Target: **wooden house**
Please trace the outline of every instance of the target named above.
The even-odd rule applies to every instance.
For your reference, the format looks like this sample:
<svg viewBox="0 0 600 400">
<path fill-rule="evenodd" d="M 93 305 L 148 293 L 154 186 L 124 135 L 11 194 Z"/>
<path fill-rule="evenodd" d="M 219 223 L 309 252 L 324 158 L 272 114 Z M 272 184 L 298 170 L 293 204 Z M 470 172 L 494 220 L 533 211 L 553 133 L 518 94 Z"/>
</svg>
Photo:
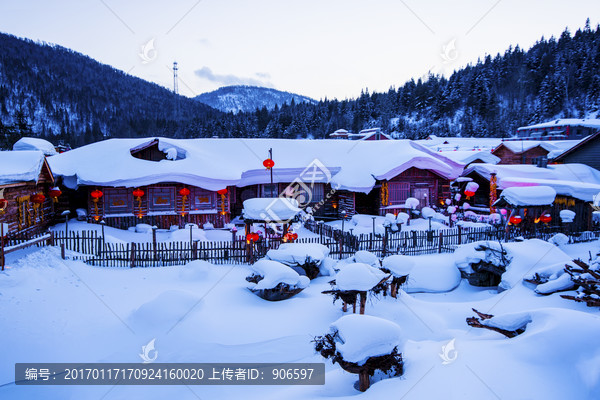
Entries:
<svg viewBox="0 0 600 400">
<path fill-rule="evenodd" d="M 5 234 L 16 235 L 34 233 L 45 229 L 54 220 L 54 204 L 49 191 L 54 185 L 54 177 L 43 153 L 39 151 L 2 151 L 0 155 L 0 223 L 9 228 Z"/>
<path fill-rule="evenodd" d="M 579 163 L 587 165 L 600 171 L 600 130 L 594 134 L 585 138 L 572 147 L 552 159 L 552 162 L 557 163 Z"/>
<path fill-rule="evenodd" d="M 124 228 L 143 222 L 165 228 L 190 222 L 200 224 L 208 222 L 219 228 L 241 214 L 244 201 L 251 198 L 288 197 L 296 199 L 301 208 L 308 209 L 317 217 L 338 218 L 341 209 L 350 214 L 357 212 L 386 213 L 386 206 L 400 205 L 409 197 L 421 198 L 423 205 L 435 204 L 448 195 L 449 182 L 462 172 L 463 165 L 409 140 L 375 141 L 251 139 L 154 139 L 113 139 L 89 145 L 49 158 L 51 165 L 72 198 L 70 208 L 86 208 L 91 222 L 103 220 L 109 225 Z M 274 165 L 272 169 L 264 168 L 263 163 L 272 150 Z M 390 195 L 385 198 L 382 188 Z"/>
<path fill-rule="evenodd" d="M 534 165 L 505 165 L 473 164 L 463 172 L 463 176 L 471 179 L 479 185 L 474 197 L 470 200 L 470 204 L 481 209 L 489 209 L 492 195 L 490 191 L 490 179 L 492 174 L 496 174 L 496 198 L 500 197 L 504 189 L 516 187 L 546 186 L 551 188 L 557 193 L 550 211 L 555 224 L 560 221 L 559 212 L 564 209 L 575 211 L 576 217 L 571 229 L 578 230 L 588 230 L 592 228 L 592 211 L 591 203 L 593 199 L 600 191 L 600 171 L 582 164 L 547 165 L 544 169 Z"/>
<path fill-rule="evenodd" d="M 579 140 L 600 131 L 600 119 L 580 119 L 568 118 L 566 119 L 560 119 L 527 126 L 519 127 L 515 136 L 522 139 L 545 140 L 556 140 L 565 139 L 572 140 L 574 139 Z"/>
<path fill-rule="evenodd" d="M 563 152 L 576 144 L 576 141 L 532 141 L 523 140 L 519 141 L 504 141 L 493 150 L 491 153 L 500 159 L 499 164 L 534 164 L 543 159 L 547 160 L 558 154 Z"/>
</svg>

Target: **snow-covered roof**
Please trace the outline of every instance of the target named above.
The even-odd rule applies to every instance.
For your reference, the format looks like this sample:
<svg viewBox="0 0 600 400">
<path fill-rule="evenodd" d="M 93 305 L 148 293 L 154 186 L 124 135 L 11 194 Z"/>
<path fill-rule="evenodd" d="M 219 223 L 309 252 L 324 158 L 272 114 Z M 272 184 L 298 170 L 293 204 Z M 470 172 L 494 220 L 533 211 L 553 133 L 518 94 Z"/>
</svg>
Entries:
<svg viewBox="0 0 600 400">
<path fill-rule="evenodd" d="M 524 140 L 520 141 L 505 141 L 500 144 L 507 148 L 512 152 L 516 154 L 520 154 L 534 148 L 539 146 L 548 151 L 548 158 L 552 158 L 564 152 L 578 144 L 579 141 L 575 140 L 550 141 L 542 140 L 538 141 L 528 140 Z"/>
<path fill-rule="evenodd" d="M 58 154 L 54 146 L 48 141 L 43 139 L 30 137 L 23 137 L 16 142 L 13 146 L 13 151 L 18 151 L 37 150 L 42 152 L 45 156 L 50 156 Z"/>
<path fill-rule="evenodd" d="M 440 151 L 444 152 L 449 151 L 470 151 L 475 149 L 477 152 L 480 148 L 482 151 L 486 150 L 490 151 L 497 147 L 502 142 L 502 138 L 492 138 L 448 137 L 440 137 L 430 134 L 429 139 L 417 140 L 416 142 L 430 148 L 435 151 Z"/>
<path fill-rule="evenodd" d="M 23 182 L 37 182 L 44 163 L 45 158 L 43 153 L 39 151 L 0 151 L 0 185 L 4 185 Z"/>
<path fill-rule="evenodd" d="M 411 140 L 376 141 L 259 139 L 175 139 L 159 138 L 159 148 L 175 147 L 180 152 L 185 152 L 185 158 L 175 160 L 149 161 L 136 158 L 131 155 L 130 150 L 148 142 L 149 138 L 135 139 L 111 139 L 95 143 L 48 158 L 54 174 L 63 176 L 66 187 L 75 188 L 79 185 L 114 186 L 132 187 L 164 182 L 178 182 L 211 190 L 219 190 L 229 186 L 241 186 L 270 183 L 270 174 L 261 163 L 267 158 L 269 149 L 273 148 L 273 178 L 275 183 L 291 182 L 300 177 L 305 181 L 314 177 L 323 182 L 329 181 L 339 189 L 368 193 L 373 187 L 377 179 L 390 179 L 412 167 L 431 170 L 448 179 L 456 179 L 464 167 L 460 164 Z"/>
<path fill-rule="evenodd" d="M 544 206 L 553 204 L 556 196 L 556 192 L 552 187 L 546 186 L 522 186 L 524 187 L 515 186 L 503 190 L 497 202 L 502 203 L 503 201 L 513 206 Z"/>
<path fill-rule="evenodd" d="M 440 151 L 442 155 L 464 165 L 467 165 L 475 161 L 480 160 L 485 163 L 494 164 L 500 163 L 500 158 L 494 155 L 488 150 L 481 151 L 479 150 L 461 150 L 459 151 Z"/>
<path fill-rule="evenodd" d="M 549 128 L 563 126 L 579 126 L 596 128 L 600 128 L 600 119 L 574 119 L 558 119 L 551 121 L 536 124 L 527 126 L 519 127 L 518 130 L 527 129 L 534 129 Z"/>
<path fill-rule="evenodd" d="M 493 172 L 497 173 L 497 189 L 502 190 L 517 186 L 548 186 L 554 189 L 558 195 L 569 196 L 585 201 L 592 201 L 594 195 L 600 192 L 600 171 L 583 164 L 555 164 L 549 165 L 545 168 L 540 168 L 534 165 L 507 165 L 473 164 L 465 170 L 464 175 L 469 175 L 473 172 L 488 180 Z"/>
<path fill-rule="evenodd" d="M 271 221 L 275 222 L 280 221 L 287 221 L 292 219 L 302 211 L 298 207 L 298 201 L 291 198 L 281 198 L 258 198 L 248 199 L 243 202 L 243 215 L 245 219 L 264 221 Z"/>
</svg>

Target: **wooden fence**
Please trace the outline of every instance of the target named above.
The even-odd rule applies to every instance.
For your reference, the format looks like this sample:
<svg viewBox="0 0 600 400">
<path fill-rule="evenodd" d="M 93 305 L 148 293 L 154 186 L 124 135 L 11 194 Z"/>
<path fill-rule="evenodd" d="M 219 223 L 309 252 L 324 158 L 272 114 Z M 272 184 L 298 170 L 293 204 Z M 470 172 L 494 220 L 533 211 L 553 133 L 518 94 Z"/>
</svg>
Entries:
<svg viewBox="0 0 600 400">
<path fill-rule="evenodd" d="M 196 260 L 205 260 L 214 264 L 239 264 L 251 262 L 262 257 L 271 249 L 277 249 L 283 243 L 282 238 L 274 237 L 249 245 L 245 240 L 219 241 L 154 242 L 144 243 L 115 243 L 105 242 L 104 238 L 96 231 L 56 231 L 34 237 L 24 238 L 4 238 L 0 250 L 3 261 L 5 253 L 21 248 L 34 245 L 40 246 L 47 243 L 61 246 L 62 254 L 65 258 L 67 250 L 74 253 L 68 258 L 81 260 L 91 265 L 118 267 L 150 267 L 180 265 Z M 484 240 L 512 241 L 521 236 L 517 229 L 507 233 L 502 227 L 464 228 L 459 227 L 435 231 L 407 231 L 393 232 L 388 229 L 383 235 L 363 234 L 357 236 L 320 223 L 308 221 L 305 226 L 319 237 L 297 239 L 296 243 L 319 243 L 328 247 L 332 258 L 341 259 L 349 257 L 359 250 L 369 251 L 380 257 L 396 254 L 412 255 L 451 252 L 459 245 Z M 591 232 L 567 232 L 572 243 L 594 240 L 600 238 L 600 230 Z M 537 231 L 535 237 L 545 240 L 557 233 L 556 228 Z"/>
<path fill-rule="evenodd" d="M 37 233 L 28 235 L 22 234 L 15 236 L 6 236 L 0 233 L 0 269 L 4 272 L 5 264 L 5 255 L 18 250 L 33 246 L 55 245 L 53 232 L 46 232 L 44 233 Z"/>
</svg>

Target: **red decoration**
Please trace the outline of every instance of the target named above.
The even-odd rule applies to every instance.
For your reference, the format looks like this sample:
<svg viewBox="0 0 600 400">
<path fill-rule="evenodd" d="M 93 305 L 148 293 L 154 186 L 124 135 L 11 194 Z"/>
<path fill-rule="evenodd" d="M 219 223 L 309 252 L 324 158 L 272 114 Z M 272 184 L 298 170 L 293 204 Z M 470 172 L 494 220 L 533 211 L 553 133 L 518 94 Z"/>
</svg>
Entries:
<svg viewBox="0 0 600 400">
<path fill-rule="evenodd" d="M 227 189 L 225 188 L 226 189 L 222 189 L 216 192 L 218 193 L 218 194 L 223 196 L 227 194 Z"/>
<path fill-rule="evenodd" d="M 522 217 L 517 215 L 515 216 L 510 217 L 510 223 L 514 225 L 518 225 L 522 220 Z"/>
<path fill-rule="evenodd" d="M 0 200 L 0 212 L 5 212 L 3 211 L 7 208 L 8 202 L 9 201 L 3 198 L 1 199 Z"/>
<path fill-rule="evenodd" d="M 267 168 L 268 169 L 270 169 L 274 167 L 274 161 L 271 159 L 267 159 L 263 161 L 263 166 Z"/>
<path fill-rule="evenodd" d="M 142 189 L 136 188 L 133 192 L 134 198 L 135 196 L 137 200 L 141 200 L 141 197 L 143 197 L 145 193 Z"/>
<path fill-rule="evenodd" d="M 91 196 L 94 201 L 96 202 L 103 196 L 103 192 L 101 190 L 97 189 L 96 189 L 90 193 Z"/>
<path fill-rule="evenodd" d="M 179 193 L 180 195 L 185 197 L 189 195 L 190 194 L 190 190 L 187 188 L 185 187 L 181 189 L 180 188 Z"/>
<path fill-rule="evenodd" d="M 37 194 L 35 194 L 30 197 L 31 201 L 36 204 L 41 204 L 45 201 L 45 197 L 43 194 L 39 193 Z"/>
<path fill-rule="evenodd" d="M 467 197 L 468 198 L 469 198 L 475 195 L 475 192 L 471 191 L 465 190 L 465 192 L 464 192 Z"/>
<path fill-rule="evenodd" d="M 540 220 L 541 222 L 546 224 L 550 222 L 551 222 L 552 218 L 550 214 L 543 214 L 540 218 Z"/>
<path fill-rule="evenodd" d="M 249 244 L 251 242 L 255 242 L 261 239 L 258 233 L 250 233 L 246 235 L 246 240 Z"/>
<path fill-rule="evenodd" d="M 286 241 L 292 242 L 298 239 L 298 234 L 296 233 L 289 232 L 284 235 L 285 242 Z"/>
<path fill-rule="evenodd" d="M 51 198 L 52 198 L 54 202 L 58 202 L 58 198 L 62 193 L 58 187 L 54 187 L 50 189 L 48 193 Z"/>
</svg>

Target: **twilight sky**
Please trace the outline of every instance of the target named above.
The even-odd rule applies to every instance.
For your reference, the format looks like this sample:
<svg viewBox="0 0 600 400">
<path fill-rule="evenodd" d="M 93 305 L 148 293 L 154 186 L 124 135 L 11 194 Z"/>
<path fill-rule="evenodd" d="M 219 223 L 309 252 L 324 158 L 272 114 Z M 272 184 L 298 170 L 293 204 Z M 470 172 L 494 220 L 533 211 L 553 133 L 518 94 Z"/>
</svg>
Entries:
<svg viewBox="0 0 600 400">
<path fill-rule="evenodd" d="M 289 1 L 285 0 L 143 0 L 120 1 L 116 0 L 0 0 L 0 31 L 22 37 L 58 44 L 88 55 L 101 62 L 172 89 L 173 83 L 171 67 L 174 60 L 179 63 L 179 90 L 182 95 L 193 96 L 227 85 L 242 84 L 267 86 L 316 98 L 354 98 L 365 88 L 374 91 L 383 91 L 430 72 L 447 74 L 486 55 L 504 51 L 510 44 L 528 48 L 542 37 L 559 36 L 566 26 L 573 32 L 583 26 L 589 16 L 593 27 L 600 22 L 600 0 L 459 0 L 455 1 L 439 0 L 320 0 Z"/>
</svg>

